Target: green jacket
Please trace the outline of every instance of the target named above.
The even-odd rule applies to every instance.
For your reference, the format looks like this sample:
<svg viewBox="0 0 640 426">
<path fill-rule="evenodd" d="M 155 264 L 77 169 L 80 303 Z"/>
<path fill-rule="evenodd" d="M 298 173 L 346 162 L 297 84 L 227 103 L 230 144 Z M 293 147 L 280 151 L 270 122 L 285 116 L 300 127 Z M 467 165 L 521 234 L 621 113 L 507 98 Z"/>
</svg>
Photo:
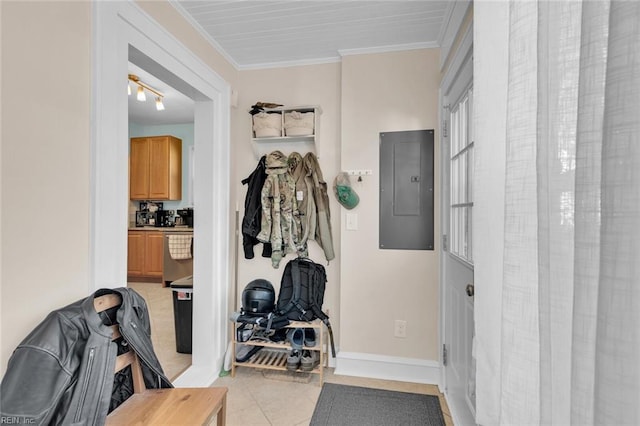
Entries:
<svg viewBox="0 0 640 426">
<path fill-rule="evenodd" d="M 271 243 L 272 247 L 271 259 L 273 268 L 278 268 L 284 254 L 297 252 L 296 244 L 300 233 L 300 225 L 299 218 L 292 213 L 298 209 L 295 194 L 295 183 L 288 172 L 287 158 L 281 151 L 274 151 L 267 156 L 266 163 L 267 178 L 261 192 L 262 216 L 260 233 L 257 235 L 257 239 L 265 243 Z"/>
<path fill-rule="evenodd" d="M 334 259 L 335 255 L 333 246 L 330 214 L 329 199 L 327 191 L 327 185 L 323 178 L 322 172 L 316 156 L 310 152 L 304 156 L 304 165 L 311 177 L 313 184 L 313 197 L 316 207 L 317 214 L 315 224 L 315 232 L 309 234 L 309 239 L 315 240 L 323 250 L 327 261 Z"/>
</svg>

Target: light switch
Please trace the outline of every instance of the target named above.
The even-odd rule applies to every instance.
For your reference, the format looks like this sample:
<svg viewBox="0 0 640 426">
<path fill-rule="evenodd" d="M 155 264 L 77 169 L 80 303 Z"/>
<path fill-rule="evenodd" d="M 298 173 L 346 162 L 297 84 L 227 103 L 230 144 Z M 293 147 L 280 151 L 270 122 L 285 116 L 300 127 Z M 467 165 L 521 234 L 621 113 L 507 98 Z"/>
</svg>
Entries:
<svg viewBox="0 0 640 426">
<path fill-rule="evenodd" d="M 349 230 L 357 230 L 358 228 L 358 215 L 355 213 L 347 213 L 346 216 L 346 229 Z"/>
</svg>

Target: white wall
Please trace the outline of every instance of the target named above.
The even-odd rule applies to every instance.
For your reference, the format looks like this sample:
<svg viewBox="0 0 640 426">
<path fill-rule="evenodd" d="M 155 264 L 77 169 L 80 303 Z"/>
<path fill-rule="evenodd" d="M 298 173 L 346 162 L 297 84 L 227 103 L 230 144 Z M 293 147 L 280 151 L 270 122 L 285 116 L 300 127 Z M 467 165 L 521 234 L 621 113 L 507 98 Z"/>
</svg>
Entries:
<svg viewBox="0 0 640 426">
<path fill-rule="evenodd" d="M 345 231 L 343 225 L 345 211 L 330 193 L 333 234 L 336 257 L 327 267 L 328 280 L 324 308 L 329 310 L 338 348 L 342 351 L 377 356 L 438 361 L 438 267 L 439 247 L 434 251 L 378 250 L 378 201 L 379 181 L 378 132 L 437 128 L 437 97 L 440 80 L 438 49 L 423 49 L 403 52 L 345 57 L 341 63 L 247 71 L 241 71 L 238 87 L 239 105 L 233 116 L 233 151 L 237 169 L 235 188 L 241 219 L 246 188 L 239 182 L 252 172 L 258 160 L 251 150 L 251 117 L 247 112 L 256 101 L 275 102 L 288 106 L 303 105 L 318 105 L 322 107 L 318 152 L 325 179 L 330 187 L 337 172 L 347 169 L 373 169 L 374 175 L 365 177 L 362 183 L 353 182 L 361 200 L 360 205 L 350 212 L 359 215 L 359 231 Z M 254 260 L 244 260 L 240 236 L 238 243 L 238 277 L 237 300 L 230 308 L 238 310 L 242 289 L 253 278 L 267 278 L 278 290 L 284 262 L 279 269 L 273 269 L 268 259 L 260 257 L 262 245 L 256 246 Z M 395 319 L 406 319 L 408 335 L 404 340 L 393 337 Z M 311 258 L 326 265 L 323 254 L 314 242 L 310 242 Z M 439 221 L 439 202 L 436 194 L 435 221 Z M 436 163 L 435 176 L 437 189 L 439 167 Z M 434 159 L 439 157 L 437 145 Z M 440 234 L 436 224 L 435 235 Z"/>
<path fill-rule="evenodd" d="M 360 205 L 351 212 L 358 214 L 359 229 L 355 231 L 342 231 L 341 254 L 341 351 L 425 360 L 438 360 L 438 282 L 439 246 L 436 239 L 435 251 L 395 250 L 382 250 L 378 248 L 379 206 L 379 132 L 427 129 L 437 129 L 437 109 L 439 80 L 439 49 L 423 49 L 382 54 L 347 56 L 342 61 L 342 158 L 341 163 L 342 169 L 372 169 L 374 175 L 364 177 L 363 182 L 354 185 L 360 197 Z M 394 338 L 394 323 L 396 319 L 407 321 L 407 338 Z M 439 195 L 436 190 L 434 212 L 435 224 L 434 235 L 439 236 Z M 434 188 L 439 188 L 439 151 L 436 143 L 435 150 Z"/>
<path fill-rule="evenodd" d="M 86 296 L 89 288 L 89 175 L 91 68 L 91 5 L 87 2 L 0 2 L 1 13 L 2 69 L 2 157 L 2 235 L 1 246 L 2 268 L 1 280 L 2 302 L 0 317 L 1 342 L 0 371 L 4 372 L 9 356 L 22 338 L 52 310 Z"/>
<path fill-rule="evenodd" d="M 1 107 L 2 136 L 1 169 L 1 251 L 0 374 L 4 373 L 9 356 L 22 339 L 52 310 L 87 296 L 93 287 L 90 281 L 90 203 L 91 90 L 92 2 L 0 2 L 2 56 Z M 139 2 L 141 7 L 232 85 L 238 76 L 236 70 L 193 29 L 168 2 Z M 58 206 L 64 206 L 65 210 L 55 211 Z"/>
<path fill-rule="evenodd" d="M 258 101 L 273 102 L 288 106 L 317 105 L 321 107 L 323 112 L 320 118 L 320 132 L 317 150 L 320 164 L 325 180 L 330 184 L 338 171 L 340 150 L 340 63 L 331 63 L 314 66 L 304 66 L 240 72 L 239 95 L 238 106 L 232 117 L 232 153 L 237 169 L 233 190 L 236 194 L 241 220 L 244 212 L 244 201 L 247 187 L 240 182 L 255 169 L 258 159 L 253 153 L 251 143 L 251 116 L 248 112 L 251 106 Z M 339 217 L 339 205 L 331 194 L 330 203 L 336 259 L 332 260 L 328 266 L 323 253 L 314 241 L 309 242 L 310 258 L 325 265 L 328 280 L 324 308 L 329 309 L 332 323 L 338 324 L 340 252 L 339 243 L 340 234 Z M 294 257 L 290 254 L 284 258 L 278 270 L 273 268 L 269 259 L 261 257 L 262 243 L 255 247 L 255 258 L 250 260 L 244 259 L 241 234 L 238 241 L 238 275 L 237 302 L 230 301 L 232 310 L 237 310 L 241 302 L 240 296 L 246 284 L 255 278 L 265 278 L 272 282 L 277 293 L 285 264 Z"/>
</svg>

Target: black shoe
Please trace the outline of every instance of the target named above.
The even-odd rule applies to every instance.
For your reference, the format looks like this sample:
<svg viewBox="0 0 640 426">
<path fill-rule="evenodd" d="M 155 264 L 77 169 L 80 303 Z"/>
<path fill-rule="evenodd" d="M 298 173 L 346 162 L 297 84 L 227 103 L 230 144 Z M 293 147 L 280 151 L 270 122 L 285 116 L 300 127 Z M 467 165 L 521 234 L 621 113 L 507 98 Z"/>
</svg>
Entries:
<svg viewBox="0 0 640 426">
<path fill-rule="evenodd" d="M 311 328 L 307 328 L 304 332 L 304 345 L 307 347 L 314 347 L 316 344 L 316 336 L 315 329 Z"/>
</svg>

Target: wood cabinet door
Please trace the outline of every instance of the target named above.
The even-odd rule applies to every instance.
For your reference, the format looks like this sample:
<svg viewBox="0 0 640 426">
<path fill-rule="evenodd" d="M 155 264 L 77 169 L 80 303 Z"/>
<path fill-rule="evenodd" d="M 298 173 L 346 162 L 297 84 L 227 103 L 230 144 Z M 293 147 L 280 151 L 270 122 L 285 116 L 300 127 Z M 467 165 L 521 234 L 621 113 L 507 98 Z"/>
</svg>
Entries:
<svg viewBox="0 0 640 426">
<path fill-rule="evenodd" d="M 169 167 L 169 137 L 149 138 L 149 159 L 151 166 L 149 172 L 149 199 L 157 200 L 170 198 L 169 187 L 170 168 Z"/>
<path fill-rule="evenodd" d="M 164 232 L 147 232 L 146 239 L 145 268 L 145 275 L 157 277 L 162 277 L 163 273 Z"/>
<path fill-rule="evenodd" d="M 129 173 L 130 199 L 140 199 L 144 200 L 149 198 L 150 169 L 149 156 L 149 144 L 147 138 L 132 138 L 130 146 L 130 168 Z"/>
<path fill-rule="evenodd" d="M 143 232 L 130 231 L 128 234 L 128 276 L 141 276 L 144 274 L 145 254 L 145 233 Z"/>
</svg>

